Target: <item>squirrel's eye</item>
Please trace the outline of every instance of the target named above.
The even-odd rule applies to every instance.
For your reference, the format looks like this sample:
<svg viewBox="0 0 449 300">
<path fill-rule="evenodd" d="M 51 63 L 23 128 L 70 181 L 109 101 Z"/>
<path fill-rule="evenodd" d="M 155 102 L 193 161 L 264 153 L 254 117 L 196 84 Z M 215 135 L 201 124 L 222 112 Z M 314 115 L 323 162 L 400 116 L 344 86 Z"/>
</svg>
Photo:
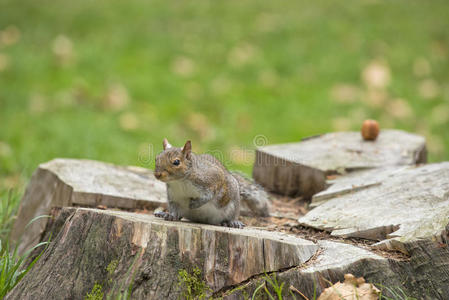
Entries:
<svg viewBox="0 0 449 300">
<path fill-rule="evenodd" d="M 177 166 L 180 164 L 180 160 L 178 159 L 177 159 L 173 161 L 173 164 Z"/>
</svg>

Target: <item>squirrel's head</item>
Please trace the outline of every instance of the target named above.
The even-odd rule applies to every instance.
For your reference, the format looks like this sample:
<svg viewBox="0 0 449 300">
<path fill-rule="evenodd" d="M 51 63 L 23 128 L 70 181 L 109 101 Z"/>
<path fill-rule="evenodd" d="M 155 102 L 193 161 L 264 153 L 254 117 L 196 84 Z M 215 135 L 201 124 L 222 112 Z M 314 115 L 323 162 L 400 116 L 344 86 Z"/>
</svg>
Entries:
<svg viewBox="0 0 449 300">
<path fill-rule="evenodd" d="M 183 147 L 181 148 L 174 147 L 169 143 L 167 139 L 163 139 L 163 150 L 156 158 L 155 170 L 154 174 L 157 179 L 166 182 L 183 178 L 191 164 L 191 140 L 187 141 Z"/>
</svg>

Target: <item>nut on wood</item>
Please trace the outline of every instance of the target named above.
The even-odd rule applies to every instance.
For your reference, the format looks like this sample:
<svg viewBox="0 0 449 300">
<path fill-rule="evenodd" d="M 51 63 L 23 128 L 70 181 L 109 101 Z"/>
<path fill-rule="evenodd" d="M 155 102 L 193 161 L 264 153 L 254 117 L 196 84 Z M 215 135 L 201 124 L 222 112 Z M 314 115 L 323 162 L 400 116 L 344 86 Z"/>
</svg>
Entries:
<svg viewBox="0 0 449 300">
<path fill-rule="evenodd" d="M 374 120 L 365 120 L 362 125 L 361 132 L 363 139 L 366 140 L 375 141 L 378 136 L 380 130 L 378 122 Z"/>
</svg>

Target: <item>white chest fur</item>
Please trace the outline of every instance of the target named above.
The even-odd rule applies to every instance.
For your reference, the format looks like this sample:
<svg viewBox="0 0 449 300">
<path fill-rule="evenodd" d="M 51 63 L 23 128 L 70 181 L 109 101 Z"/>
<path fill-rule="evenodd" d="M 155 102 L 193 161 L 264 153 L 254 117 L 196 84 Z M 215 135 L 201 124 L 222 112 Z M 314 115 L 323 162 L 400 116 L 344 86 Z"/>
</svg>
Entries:
<svg viewBox="0 0 449 300">
<path fill-rule="evenodd" d="M 200 196 L 200 190 L 189 181 L 187 180 L 179 180 L 175 181 L 167 182 L 168 187 L 168 191 L 169 197 L 172 201 L 177 203 L 184 207 L 188 207 L 190 198 L 195 198 Z"/>
<path fill-rule="evenodd" d="M 212 200 L 197 209 L 189 209 L 190 198 L 195 198 L 200 197 L 202 191 L 189 181 L 185 180 L 178 180 L 167 183 L 167 189 L 170 201 L 176 203 L 178 207 L 180 215 L 192 221 L 211 224 L 219 224 L 226 219 L 227 209 L 217 207 L 214 200 Z M 228 209 L 232 209 L 229 206 Z"/>
</svg>

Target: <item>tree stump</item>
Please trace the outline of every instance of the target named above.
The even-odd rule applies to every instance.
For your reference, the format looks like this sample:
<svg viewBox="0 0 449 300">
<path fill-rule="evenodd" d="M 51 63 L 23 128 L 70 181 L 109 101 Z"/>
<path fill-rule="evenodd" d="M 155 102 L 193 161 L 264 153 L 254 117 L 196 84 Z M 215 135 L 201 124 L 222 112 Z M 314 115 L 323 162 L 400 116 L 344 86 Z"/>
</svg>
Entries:
<svg viewBox="0 0 449 300">
<path fill-rule="evenodd" d="M 38 242 L 47 222 L 48 218 L 41 218 L 26 226 L 33 219 L 40 216 L 47 215 L 52 207 L 79 206 L 95 207 L 99 205 L 125 209 L 149 209 L 161 206 L 166 206 L 166 188 L 165 183 L 156 180 L 151 170 L 138 167 L 123 167 L 97 161 L 72 159 L 57 159 L 41 164 L 34 173 L 22 199 L 19 209 L 17 219 L 12 229 L 11 238 L 14 242 L 20 240 L 19 253 L 30 248 Z"/>
<path fill-rule="evenodd" d="M 84 208 L 53 209 L 53 218 L 47 225 L 42 240 L 47 240 L 52 235 L 52 242 L 32 269 L 7 296 L 6 299 L 83 299 L 96 285 L 100 287 L 105 296 L 115 296 L 128 290 L 133 299 L 178 299 L 188 287 L 177 276 L 184 269 L 191 277 L 197 267 L 201 275 L 193 279 L 204 282 L 207 288 L 204 292 L 209 296 L 231 299 L 241 299 L 245 296 L 251 296 L 262 282 L 267 271 L 285 286 L 283 293 L 284 299 L 290 299 L 288 287 L 292 285 L 309 297 L 324 290 L 332 282 L 342 281 L 345 273 L 351 273 L 358 277 L 363 277 L 369 282 L 400 288 L 409 295 L 424 299 L 447 299 L 449 292 L 448 278 L 449 252 L 447 248 L 440 247 L 430 240 L 407 245 L 411 257 L 407 259 L 398 259 L 393 256 L 381 255 L 355 245 L 327 240 L 312 242 L 291 235 L 252 229 L 235 229 L 183 222 L 169 222 L 145 214 Z M 272 287 L 266 286 L 273 293 Z"/>
<path fill-rule="evenodd" d="M 309 198 L 326 187 L 324 176 L 334 174 L 342 174 L 351 171 L 402 165 L 408 165 L 426 162 L 426 152 L 425 139 L 420 136 L 397 130 L 382 130 L 376 141 L 365 141 L 359 132 L 340 132 L 326 134 L 306 139 L 298 143 L 294 143 L 259 147 L 256 151 L 256 157 L 253 172 L 254 179 L 269 190 L 280 194 L 292 196 L 302 196 Z"/>
<path fill-rule="evenodd" d="M 363 238 L 380 241 L 374 246 L 406 252 L 405 243 L 411 243 L 423 238 L 430 239 L 443 243 L 448 232 L 449 214 L 449 162 L 414 167 L 412 166 L 395 169 L 369 171 L 357 177 L 351 177 L 339 181 L 328 190 L 317 195 L 318 199 L 328 196 L 330 199 L 309 212 L 306 216 L 300 218 L 299 222 L 304 225 L 328 231 L 334 236 Z"/>
<path fill-rule="evenodd" d="M 178 286 L 178 274 L 181 269 L 190 270 L 199 267 L 208 286 L 215 292 L 243 282 L 256 275 L 290 268 L 304 264 L 315 254 L 319 246 L 310 241 L 280 233 L 251 229 L 236 229 L 217 226 L 165 221 L 150 215 L 118 211 L 81 208 L 65 208 L 55 211 L 54 221 L 49 223 L 44 240 L 52 232 L 54 237 L 51 244 L 34 267 L 14 289 L 6 299 L 83 299 L 96 283 L 100 284 L 105 292 L 117 293 L 132 285 L 133 299 L 177 299 L 182 291 Z M 115 270 L 110 270 L 113 263 Z"/>
<path fill-rule="evenodd" d="M 359 171 L 336 178 L 329 189 L 315 196 L 317 207 L 300 219 L 301 224 L 286 225 L 288 233 L 272 232 L 265 228 L 235 229 L 194 223 L 165 221 L 152 216 L 152 212 L 145 213 L 119 210 L 70 207 L 65 205 L 94 206 L 109 198 L 128 209 L 141 205 L 158 206 L 165 200 L 165 186 L 159 186 L 153 181 L 151 173 L 89 161 L 77 169 L 70 160 L 57 160 L 40 166 L 33 176 L 21 206 L 22 217 L 30 204 L 34 215 L 51 212 L 52 218 L 47 219 L 46 226 L 30 235 L 37 242 L 51 240 L 40 259 L 5 299 L 82 299 L 94 290 L 101 290 L 105 297 L 128 292 L 133 299 L 179 299 L 193 282 L 209 297 L 228 299 L 251 298 L 259 286 L 265 282 L 269 291 L 274 292 L 265 276 L 275 276 L 284 287 L 282 292 L 284 299 L 290 299 L 290 284 L 311 299 L 315 292 L 319 294 L 332 283 L 344 280 L 344 274 L 350 273 L 357 277 L 364 277 L 367 282 L 403 290 L 407 295 L 422 299 L 449 299 L 449 202 L 449 162 L 419 166 L 402 166 Z M 114 180 L 101 178 L 117 172 Z M 69 178 L 81 178 L 82 185 Z M 148 185 L 140 195 L 140 187 Z M 126 189 L 131 186 L 136 186 L 135 191 Z M 274 222 L 272 217 L 263 220 Z M 105 171 L 94 170 L 104 167 Z"/>
</svg>

